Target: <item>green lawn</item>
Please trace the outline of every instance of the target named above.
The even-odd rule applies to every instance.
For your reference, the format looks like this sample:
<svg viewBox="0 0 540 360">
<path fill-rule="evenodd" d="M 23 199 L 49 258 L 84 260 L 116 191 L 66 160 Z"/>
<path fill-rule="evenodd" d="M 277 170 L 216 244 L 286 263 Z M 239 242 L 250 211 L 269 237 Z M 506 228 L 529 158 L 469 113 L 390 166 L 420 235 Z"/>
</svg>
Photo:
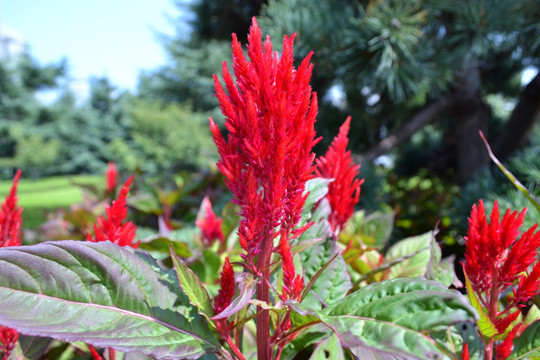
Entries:
<svg viewBox="0 0 540 360">
<path fill-rule="evenodd" d="M 42 224 L 46 219 L 45 214 L 58 208 L 68 207 L 73 204 L 78 203 L 82 201 L 82 190 L 71 182 L 91 184 L 98 186 L 104 186 L 105 181 L 103 175 L 81 175 L 66 177 L 61 176 L 57 177 L 51 177 L 40 179 L 24 179 L 24 173 L 18 185 L 17 194 L 19 199 L 18 204 L 24 208 L 23 215 L 23 227 L 30 228 L 35 228 Z M 0 200 L 1 202 L 11 189 L 12 181 L 0 181 Z"/>
</svg>

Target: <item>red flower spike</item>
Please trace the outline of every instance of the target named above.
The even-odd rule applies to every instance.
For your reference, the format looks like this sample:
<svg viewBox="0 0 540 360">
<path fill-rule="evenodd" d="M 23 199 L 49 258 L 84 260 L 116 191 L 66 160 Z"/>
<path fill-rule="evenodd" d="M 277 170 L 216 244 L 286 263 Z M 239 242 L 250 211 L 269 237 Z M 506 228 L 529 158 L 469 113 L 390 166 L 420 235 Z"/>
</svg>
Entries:
<svg viewBox="0 0 540 360">
<path fill-rule="evenodd" d="M 468 276 L 473 289 L 482 305 L 487 309 L 487 315 L 496 328 L 499 335 L 504 334 L 521 313 L 519 308 L 533 296 L 537 293 L 540 282 L 540 263 L 537 259 L 536 252 L 540 245 L 540 233 L 535 225 L 520 235 L 519 229 L 523 223 L 526 210 L 511 212 L 507 210 L 501 221 L 498 204 L 496 201 L 488 224 L 483 203 L 481 200 L 478 206 L 474 205 L 469 220 L 469 228 L 466 243 L 464 269 Z M 516 326 L 506 336 L 501 344 L 497 346 L 496 359 L 506 359 L 512 351 L 512 342 L 520 326 Z M 506 309 L 499 310 L 499 298 L 511 286 L 514 296 L 509 296 Z M 494 339 L 487 339 L 484 345 L 484 352 L 487 358 L 492 358 Z"/>
<path fill-rule="evenodd" d="M 239 241 L 246 253 L 244 257 L 251 270 L 258 273 L 253 258 L 259 253 L 258 268 L 263 269 L 268 266 L 275 230 L 285 231 L 291 239 L 292 231 L 301 218 L 301 211 L 306 199 L 304 192 L 306 181 L 313 177 L 314 166 L 312 148 L 316 144 L 314 124 L 317 111 L 317 98 L 309 85 L 311 74 L 310 54 L 295 71 L 293 64 L 293 36 L 284 36 L 281 57 L 273 51 L 269 36 L 263 44 L 261 38 L 261 31 L 254 17 L 248 38 L 248 61 L 234 33 L 232 43 L 233 65 L 236 84 L 225 63 L 223 67 L 223 85 L 214 75 L 215 91 L 222 111 L 226 119 L 225 126 L 228 131 L 227 140 L 223 137 L 215 122 L 210 118 L 210 129 L 220 157 L 218 167 L 225 177 L 226 184 L 234 195 L 234 201 L 240 205 L 242 218 L 239 228 Z M 301 235 L 297 231 L 294 236 Z"/>
<path fill-rule="evenodd" d="M 505 360 L 511 355 L 513 348 L 513 341 L 519 328 L 520 328 L 520 325 L 518 324 L 509 332 L 505 340 L 496 347 L 496 360 Z"/>
<path fill-rule="evenodd" d="M 4 359 L 9 359 L 11 353 L 15 347 L 19 337 L 19 333 L 15 330 L 10 328 L 0 326 L 0 356 Z"/>
<path fill-rule="evenodd" d="M 498 203 L 495 201 L 490 224 L 487 223 L 483 202 L 480 201 L 478 207 L 474 204 L 469 221 L 469 230 L 466 239 L 465 268 L 474 288 L 481 292 L 485 292 L 492 288 L 494 279 L 501 286 L 509 286 L 516 280 L 521 280 L 523 274 L 536 260 L 535 250 L 540 246 L 540 233 L 535 233 L 536 225 L 524 233 L 519 237 L 519 229 L 522 225 L 526 209 L 520 213 L 507 211 L 500 223 L 498 213 Z"/>
<path fill-rule="evenodd" d="M 96 360 L 103 360 L 103 358 L 99 353 L 96 348 L 91 345 L 88 345 L 88 347 L 93 359 Z"/>
<path fill-rule="evenodd" d="M 466 343 L 463 345 L 462 356 L 462 360 L 469 360 L 470 358 L 468 347 L 468 343 Z"/>
<path fill-rule="evenodd" d="M 284 274 L 283 279 L 283 287 L 282 300 L 287 301 L 285 300 L 291 299 L 299 301 L 302 291 L 304 287 L 304 280 L 302 276 L 296 274 L 292 255 L 288 241 L 286 237 L 286 234 L 282 234 L 280 241 L 279 251 L 282 259 L 282 265 Z"/>
<path fill-rule="evenodd" d="M 97 220 L 97 224 L 94 224 L 95 237 L 93 239 L 87 232 L 87 240 L 95 242 L 106 241 L 108 240 L 121 246 L 130 246 L 137 249 L 139 243 L 134 241 L 136 234 L 136 225 L 132 222 L 123 223 L 127 216 L 128 208 L 127 209 L 126 199 L 133 177 L 132 175 L 123 186 L 117 200 L 114 200 L 110 206 L 106 203 L 105 210 L 107 218 L 103 216 L 99 216 Z"/>
<path fill-rule="evenodd" d="M 111 161 L 112 162 L 109 162 L 107 170 L 105 174 L 106 180 L 106 191 L 110 193 L 113 192 L 116 187 L 117 183 L 118 172 L 115 163 Z"/>
<path fill-rule="evenodd" d="M 228 258 L 225 258 L 225 261 L 221 275 L 221 280 L 220 282 L 221 286 L 217 296 L 214 300 L 214 314 L 218 314 L 223 311 L 226 307 L 230 305 L 235 292 L 235 284 L 234 271 L 230 263 Z"/>
<path fill-rule="evenodd" d="M 13 184 L 10 192 L 1 206 L 0 213 L 0 247 L 19 246 L 21 245 L 21 233 L 20 231 L 22 223 L 22 217 L 21 217 L 23 209 L 17 206 L 17 195 L 16 197 L 17 186 L 22 173 L 19 169 L 15 175 L 13 180 Z"/>
<path fill-rule="evenodd" d="M 222 244 L 225 240 L 224 235 L 222 231 L 222 219 L 218 218 L 213 211 L 212 206 L 208 197 L 205 197 L 202 202 L 197 218 L 195 222 L 196 226 L 201 230 L 203 242 L 206 246 L 210 246 L 217 238 Z"/>
<path fill-rule="evenodd" d="M 315 171 L 316 175 L 320 177 L 335 179 L 329 185 L 327 197 L 332 210 L 329 220 L 333 233 L 341 230 L 354 211 L 354 206 L 358 203 L 362 184 L 364 180 L 356 178 L 359 173 L 360 165 L 354 163 L 350 151 L 346 150 L 348 143 L 348 134 L 351 117 L 349 116 L 340 128 L 339 133 L 334 139 L 325 155 L 316 159 L 317 167 Z"/>
</svg>

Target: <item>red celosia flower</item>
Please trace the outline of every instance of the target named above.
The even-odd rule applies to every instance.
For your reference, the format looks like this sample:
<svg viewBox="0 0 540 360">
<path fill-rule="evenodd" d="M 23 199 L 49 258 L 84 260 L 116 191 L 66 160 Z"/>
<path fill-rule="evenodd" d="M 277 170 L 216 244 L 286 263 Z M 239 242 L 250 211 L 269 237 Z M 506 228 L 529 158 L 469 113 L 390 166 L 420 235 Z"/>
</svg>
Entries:
<svg viewBox="0 0 540 360">
<path fill-rule="evenodd" d="M 538 290 L 540 283 L 540 264 L 537 260 L 536 250 L 540 247 L 540 232 L 536 231 L 537 225 L 520 234 L 519 229 L 523 223 L 526 209 L 520 212 L 507 210 L 502 219 L 500 219 L 498 203 L 495 202 L 488 224 L 483 203 L 480 199 L 478 206 L 474 205 L 469 220 L 469 228 L 466 243 L 464 269 L 478 300 L 487 311 L 487 316 L 495 326 L 498 334 L 503 334 L 519 316 L 521 304 L 529 300 Z M 497 348 L 497 359 L 505 359 L 511 354 L 513 337 L 517 334 L 517 325 Z M 499 309 L 499 298 L 510 286 L 513 291 L 513 296 L 508 296 L 508 303 L 505 309 Z M 490 359 L 494 347 L 492 339 L 485 344 L 484 351 Z"/>
<path fill-rule="evenodd" d="M 462 360 L 469 360 L 470 358 L 468 347 L 468 343 L 466 343 L 463 345 L 462 356 Z"/>
<path fill-rule="evenodd" d="M 19 333 L 16 330 L 5 327 L 0 327 L 0 356 L 4 359 L 8 359 L 11 353 L 15 347 L 19 337 Z"/>
<path fill-rule="evenodd" d="M 219 100 L 221 109 L 226 118 L 225 125 L 229 133 L 226 141 L 215 122 L 210 118 L 210 128 L 220 156 L 218 167 L 225 176 L 227 184 L 241 208 L 242 219 L 239 228 L 239 241 L 245 252 L 246 266 L 254 272 L 266 271 L 273 248 L 273 239 L 280 233 L 300 235 L 292 232 L 300 219 L 303 206 L 307 196 L 304 192 L 306 181 L 313 177 L 313 147 L 316 143 L 314 126 L 317 110 L 317 98 L 309 85 L 311 74 L 310 53 L 302 62 L 298 69 L 293 68 L 293 44 L 294 34 L 290 37 L 285 36 L 281 56 L 273 52 L 269 36 L 263 44 L 261 37 L 261 32 L 254 17 L 248 38 L 248 53 L 250 62 L 245 57 L 240 44 L 234 34 L 232 43 L 233 65 L 236 77 L 236 85 L 224 62 L 223 69 L 223 79 L 228 93 L 223 88 L 218 78 L 214 76 L 216 94 Z M 257 254 L 257 267 L 253 262 Z"/>
<path fill-rule="evenodd" d="M 115 163 L 111 161 L 112 162 L 109 162 L 107 170 L 105 174 L 106 180 L 106 191 L 110 193 L 111 192 L 113 192 L 116 186 L 117 182 L 118 172 Z"/>
<path fill-rule="evenodd" d="M 339 133 L 334 139 L 325 155 L 316 159 L 317 167 L 315 171 L 317 176 L 321 177 L 335 179 L 329 185 L 327 197 L 332 210 L 329 220 L 333 232 L 340 231 L 346 222 L 354 212 L 354 206 L 358 203 L 360 194 L 361 184 L 365 181 L 357 178 L 359 173 L 360 165 L 355 164 L 351 156 L 351 152 L 346 150 L 348 143 L 348 134 L 351 118 L 349 116 L 340 128 Z"/>
<path fill-rule="evenodd" d="M 132 222 L 123 223 L 123 222 L 127 216 L 128 207 L 127 209 L 126 199 L 133 176 L 131 176 L 126 182 L 122 188 L 117 200 L 113 201 L 110 207 L 107 203 L 105 209 L 107 217 L 101 216 L 98 217 L 97 222 L 94 226 L 95 237 L 93 239 L 87 232 L 87 240 L 95 242 L 106 241 L 108 240 L 121 246 L 130 246 L 137 249 L 139 242 L 133 243 L 136 233 L 136 225 Z"/>
<path fill-rule="evenodd" d="M 221 275 L 221 286 L 217 296 L 214 300 L 214 314 L 218 314 L 230 305 L 235 292 L 235 284 L 234 271 L 230 263 L 228 258 L 226 258 Z"/>
<path fill-rule="evenodd" d="M 527 270 L 537 260 L 536 251 L 540 245 L 540 232 L 536 232 L 537 225 L 532 227 L 520 236 L 519 229 L 523 223 L 526 209 L 519 213 L 507 210 L 501 221 L 499 213 L 498 203 L 495 201 L 489 224 L 486 219 L 484 204 L 480 201 L 477 208 L 474 204 L 469 221 L 469 230 L 466 239 L 465 261 L 464 268 L 474 289 L 478 292 L 485 305 L 489 302 L 485 295 L 495 287 L 501 291 L 519 281 L 511 305 L 526 301 L 533 295 L 540 283 L 540 267 L 537 263 L 527 275 Z"/>
<path fill-rule="evenodd" d="M 1 207 L 0 212 L 0 247 L 21 246 L 21 235 L 20 230 L 22 223 L 21 217 L 23 209 L 17 206 L 17 198 L 16 193 L 18 182 L 21 176 L 21 170 L 18 170 L 14 176 L 12 188 Z M 20 334 L 16 330 L 6 327 L 0 326 L 0 354 L 3 359 L 8 359 L 16 344 Z"/>
<path fill-rule="evenodd" d="M 21 170 L 18 170 L 14 176 L 12 188 L 1 207 L 0 212 L 0 247 L 17 246 L 21 246 L 21 235 L 20 230 L 22 222 L 21 217 L 23 209 L 17 206 L 17 198 L 16 193 L 17 187 L 21 174 Z"/>
<path fill-rule="evenodd" d="M 287 237 L 283 235 L 280 240 L 280 244 L 279 251 L 282 258 L 282 263 L 284 275 L 283 280 L 283 291 L 282 300 L 292 299 L 299 301 L 302 291 L 304 287 L 304 278 L 300 275 L 296 275 L 295 270 L 293 259 L 289 244 L 287 240 Z"/>
<path fill-rule="evenodd" d="M 202 202 L 195 224 L 201 230 L 203 242 L 206 246 L 210 246 L 217 238 L 222 244 L 225 239 L 221 228 L 222 224 L 222 219 L 218 218 L 213 211 L 212 206 L 208 197 L 205 197 Z"/>
</svg>

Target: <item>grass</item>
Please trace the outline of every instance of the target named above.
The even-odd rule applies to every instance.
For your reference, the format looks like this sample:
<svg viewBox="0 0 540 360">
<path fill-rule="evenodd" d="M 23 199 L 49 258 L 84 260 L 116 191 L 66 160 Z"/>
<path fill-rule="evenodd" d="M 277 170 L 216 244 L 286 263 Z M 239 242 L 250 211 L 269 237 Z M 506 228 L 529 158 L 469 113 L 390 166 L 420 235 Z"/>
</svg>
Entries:
<svg viewBox="0 0 540 360">
<path fill-rule="evenodd" d="M 104 180 L 102 175 L 97 176 L 93 175 L 79 175 L 67 177 L 51 177 L 39 179 L 27 179 L 21 178 L 17 191 L 18 199 L 18 204 L 24 208 L 23 215 L 23 227 L 28 228 L 36 228 L 46 221 L 46 212 L 60 208 L 65 208 L 82 201 L 82 189 L 72 183 L 92 184 L 98 186 L 104 186 Z M 3 202 L 4 197 L 8 194 L 11 188 L 12 184 L 11 180 L 0 181 L 0 200 Z"/>
</svg>

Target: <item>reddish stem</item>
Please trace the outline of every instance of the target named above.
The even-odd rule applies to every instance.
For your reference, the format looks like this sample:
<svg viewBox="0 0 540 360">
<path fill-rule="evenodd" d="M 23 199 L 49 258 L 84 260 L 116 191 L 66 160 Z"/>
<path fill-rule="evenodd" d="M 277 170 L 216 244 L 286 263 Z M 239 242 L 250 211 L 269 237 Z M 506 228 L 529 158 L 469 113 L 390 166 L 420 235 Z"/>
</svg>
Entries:
<svg viewBox="0 0 540 360">
<path fill-rule="evenodd" d="M 257 299 L 264 302 L 269 303 L 269 287 L 268 283 L 270 279 L 270 269 L 269 264 L 273 245 L 272 236 L 269 236 L 263 240 L 263 247 L 261 252 L 258 257 L 257 266 L 262 275 L 262 278 L 257 285 Z M 269 345 L 270 333 L 270 320 L 269 311 L 258 307 L 259 314 L 256 320 L 257 336 L 257 352 L 259 360 L 270 360 L 272 357 L 272 350 Z"/>
<path fill-rule="evenodd" d="M 496 319 L 498 310 L 498 301 L 499 297 L 498 282 L 498 272 L 497 268 L 494 263 L 492 273 L 493 273 L 492 280 L 492 285 L 490 290 L 489 305 L 488 312 L 488 316 L 491 322 L 494 323 Z M 488 342 L 484 344 L 484 360 L 492 360 L 493 356 L 494 338 L 492 337 Z"/>
</svg>

